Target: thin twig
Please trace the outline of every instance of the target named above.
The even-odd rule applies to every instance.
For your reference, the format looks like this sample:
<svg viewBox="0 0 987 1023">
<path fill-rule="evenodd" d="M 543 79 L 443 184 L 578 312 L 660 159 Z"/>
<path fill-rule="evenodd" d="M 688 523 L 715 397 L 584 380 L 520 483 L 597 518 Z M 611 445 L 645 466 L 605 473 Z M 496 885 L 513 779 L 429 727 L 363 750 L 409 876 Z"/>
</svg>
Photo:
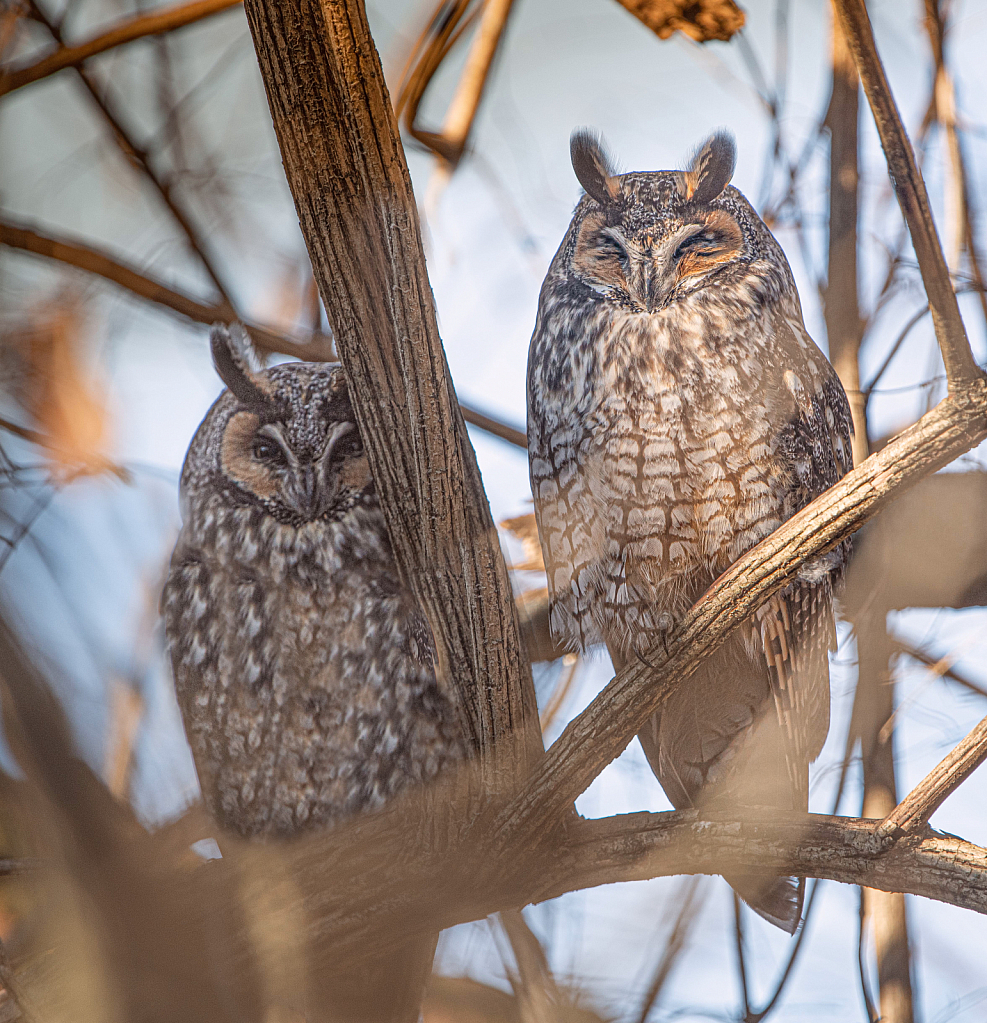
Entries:
<svg viewBox="0 0 987 1023">
<path fill-rule="evenodd" d="M 148 276 L 96 248 L 42 234 L 29 227 L 0 221 L 0 244 L 48 258 L 95 274 L 142 298 L 198 323 L 233 322 L 237 317 L 229 307 L 207 305 Z M 334 358 L 331 337 L 321 334 L 312 336 L 311 341 L 298 343 L 264 326 L 247 324 L 247 328 L 258 347 L 267 352 L 277 352 L 308 361 L 323 361 Z"/>
<path fill-rule="evenodd" d="M 737 954 L 737 963 L 743 1003 L 743 1023 L 749 1023 L 751 1016 L 747 970 L 744 945 L 743 919 L 741 901 L 737 893 L 733 891 L 735 949 Z"/>
<path fill-rule="evenodd" d="M 925 186 L 877 51 L 868 14 L 863 0 L 834 0 L 862 83 L 873 113 L 901 209 L 909 230 L 927 294 L 951 390 L 982 375 L 974 360 L 932 217 Z"/>
<path fill-rule="evenodd" d="M 525 432 L 515 427 L 502 422 L 472 407 L 460 402 L 460 407 L 465 421 L 523 450 L 527 451 L 527 440 Z"/>
<path fill-rule="evenodd" d="M 925 0 L 926 23 L 934 58 L 935 70 L 933 100 L 934 113 L 945 133 L 951 173 L 949 178 L 951 203 L 956 221 L 952 227 L 956 246 L 955 265 L 957 270 L 961 251 L 966 249 L 973 278 L 980 287 L 979 298 L 982 313 L 987 321 L 987 296 L 983 289 L 983 278 L 977 253 L 971 203 L 969 176 L 957 122 L 955 84 L 946 66 L 945 57 L 945 44 L 946 27 L 941 0 Z"/>
<path fill-rule="evenodd" d="M 869 988 L 866 974 L 865 949 L 866 906 L 864 889 L 860 887 L 859 894 L 858 925 L 857 958 L 858 974 L 861 993 L 869 1023 L 880 1023 Z"/>
<path fill-rule="evenodd" d="M 196 228 L 191 212 L 185 208 L 180 196 L 172 187 L 171 181 L 155 169 L 148 146 L 139 144 L 134 134 L 124 126 L 122 112 L 114 107 L 105 90 L 101 89 L 86 67 L 76 66 L 77 75 L 105 122 L 128 163 L 140 169 L 157 192 L 165 206 L 186 237 L 189 246 L 198 258 L 224 303 L 230 307 L 231 315 L 236 316 L 229 289 L 224 282 L 210 250 L 211 246 Z M 40 0 L 28 0 L 36 17 L 48 30 L 57 43 L 63 42 L 59 24 L 52 20 L 40 5 Z"/>
<path fill-rule="evenodd" d="M 700 875 L 694 875 L 683 883 L 679 898 L 680 906 L 676 919 L 646 992 L 636 1019 L 637 1023 L 646 1023 L 647 1018 L 658 999 L 684 946 L 689 931 L 697 913 L 696 896 L 702 879 Z"/>
<path fill-rule="evenodd" d="M 29 65 L 0 76 L 0 95 L 8 93 L 49 76 L 69 67 L 73 67 L 100 53 L 145 37 L 171 31 L 196 22 L 239 4 L 243 0 L 194 0 L 194 2 L 125 19 L 108 30 L 81 43 L 71 46 L 60 45 L 54 52 Z"/>
<path fill-rule="evenodd" d="M 550 969 L 543 947 L 528 925 L 519 909 L 504 910 L 499 914 L 501 925 L 510 943 L 517 968 L 517 980 L 512 979 L 518 1004 L 521 1023 L 553 1023 L 557 1018 L 557 1008 L 561 1001 L 558 989 Z"/>
<path fill-rule="evenodd" d="M 923 826 L 952 792 L 987 759 L 987 718 L 984 718 L 891 812 L 875 829 L 876 836 L 880 839 L 915 830 Z"/>
<path fill-rule="evenodd" d="M 571 690 L 581 662 L 580 654 L 568 653 L 563 658 L 563 664 L 559 679 L 544 709 L 539 716 L 539 723 L 543 733 L 548 730 L 564 703 Z"/>
<path fill-rule="evenodd" d="M 820 887 L 820 882 L 817 878 L 813 883 L 807 898 L 802 922 L 789 957 L 772 994 L 763 1008 L 752 1015 L 750 1023 L 760 1023 L 769 1016 L 778 1004 L 799 956 Z M 833 802 L 831 813 L 834 817 L 838 812 L 843 793 L 854 746 L 856 741 L 855 721 L 852 713 L 848 726 L 845 747 L 837 789 Z"/>
<path fill-rule="evenodd" d="M 479 24 L 456 90 L 447 110 L 441 131 L 442 147 L 436 149 L 453 168 L 461 159 L 485 89 L 494 58 L 501 42 L 514 0 L 485 0 Z"/>
<path fill-rule="evenodd" d="M 987 689 L 981 686 L 957 672 L 953 666 L 944 663 L 944 659 L 936 656 L 897 637 L 892 637 L 892 642 L 898 650 L 944 677 L 948 678 L 972 692 L 983 697 L 987 697 Z"/>
</svg>

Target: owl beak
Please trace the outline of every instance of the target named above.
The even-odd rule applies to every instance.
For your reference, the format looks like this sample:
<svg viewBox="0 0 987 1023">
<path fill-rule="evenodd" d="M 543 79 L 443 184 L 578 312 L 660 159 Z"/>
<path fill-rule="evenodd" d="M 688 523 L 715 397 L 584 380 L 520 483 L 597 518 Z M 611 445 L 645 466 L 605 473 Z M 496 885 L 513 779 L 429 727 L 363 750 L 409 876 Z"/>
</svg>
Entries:
<svg viewBox="0 0 987 1023">
<path fill-rule="evenodd" d="M 296 468 L 293 492 L 295 510 L 306 519 L 315 519 L 320 511 L 320 496 L 321 488 L 316 467 L 310 463 L 303 463 Z"/>
<path fill-rule="evenodd" d="M 674 276 L 662 262 L 649 256 L 637 260 L 630 289 L 632 297 L 646 310 L 650 313 L 661 309 L 665 304 L 674 286 Z"/>
</svg>

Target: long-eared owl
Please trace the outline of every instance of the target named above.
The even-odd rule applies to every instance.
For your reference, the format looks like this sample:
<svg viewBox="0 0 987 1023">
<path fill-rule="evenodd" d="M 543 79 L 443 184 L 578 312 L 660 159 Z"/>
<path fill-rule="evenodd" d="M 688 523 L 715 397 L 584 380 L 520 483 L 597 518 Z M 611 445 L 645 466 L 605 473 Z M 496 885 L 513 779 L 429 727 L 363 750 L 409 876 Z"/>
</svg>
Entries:
<svg viewBox="0 0 987 1023">
<path fill-rule="evenodd" d="M 650 651 L 723 570 L 850 470 L 852 429 L 848 402 L 835 372 L 805 330 L 797 290 L 783 250 L 743 195 L 730 185 L 736 150 L 728 134 L 715 134 L 700 148 L 687 170 L 616 174 L 601 143 L 588 132 L 576 132 L 571 143 L 572 166 L 585 191 L 542 287 L 528 361 L 528 431 L 531 486 L 549 583 L 553 631 L 575 649 L 605 642 L 617 667 Z M 829 652 L 836 644 L 832 593 L 849 552 L 845 545 L 812 564 L 674 691 L 638 738 L 672 805 L 765 805 L 807 809 L 809 763 L 820 753 L 829 725 Z M 727 878 L 758 914 L 793 933 L 801 917 L 802 881 L 734 876 Z"/>
<path fill-rule="evenodd" d="M 374 809 L 412 785 L 430 782 L 464 754 L 455 707 L 436 683 L 432 634 L 412 595 L 400 581 L 340 366 L 292 362 L 260 371 L 244 330 L 215 327 L 212 336 L 213 361 L 227 387 L 208 412 L 189 448 L 181 478 L 182 525 L 162 599 L 179 704 L 207 807 L 223 828 L 245 837 L 283 837 L 328 826 L 357 811 Z"/>
</svg>

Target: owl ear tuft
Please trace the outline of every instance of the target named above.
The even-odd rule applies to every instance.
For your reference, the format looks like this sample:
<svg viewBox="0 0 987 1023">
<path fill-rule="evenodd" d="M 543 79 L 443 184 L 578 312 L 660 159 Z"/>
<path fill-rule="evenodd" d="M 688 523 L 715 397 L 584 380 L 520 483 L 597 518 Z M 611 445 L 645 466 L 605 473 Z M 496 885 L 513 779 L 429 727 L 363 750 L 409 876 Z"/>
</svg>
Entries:
<svg viewBox="0 0 987 1023">
<path fill-rule="evenodd" d="M 600 136 L 588 129 L 578 129 L 572 133 L 570 140 L 570 152 L 573 169 L 585 192 L 604 208 L 612 206 L 618 198 L 619 191 L 614 164 Z"/>
<path fill-rule="evenodd" d="M 710 137 L 698 150 L 690 162 L 689 168 L 684 174 L 686 198 L 698 203 L 709 203 L 720 195 L 730 182 L 736 162 L 736 145 L 733 137 L 729 132 L 719 131 Z"/>
<path fill-rule="evenodd" d="M 239 323 L 229 324 L 217 323 L 211 328 L 210 341 L 213 360 L 217 372 L 230 391 L 249 409 L 258 410 L 270 405 L 271 400 L 259 378 L 260 364 L 255 348 L 245 328 Z"/>
</svg>

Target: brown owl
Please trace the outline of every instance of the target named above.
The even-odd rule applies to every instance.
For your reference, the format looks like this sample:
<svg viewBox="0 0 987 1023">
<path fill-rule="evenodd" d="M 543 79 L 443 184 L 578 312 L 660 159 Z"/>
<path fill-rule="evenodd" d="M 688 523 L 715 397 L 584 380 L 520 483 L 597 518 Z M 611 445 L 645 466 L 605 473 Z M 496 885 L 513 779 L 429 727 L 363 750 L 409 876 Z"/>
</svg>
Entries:
<svg viewBox="0 0 987 1023">
<path fill-rule="evenodd" d="M 744 196 L 730 185 L 736 151 L 731 137 L 717 133 L 702 146 L 686 171 L 616 174 L 599 140 L 577 131 L 570 146 L 574 170 L 585 191 L 542 287 L 528 365 L 528 425 L 530 476 L 550 591 L 553 630 L 575 649 L 605 642 L 617 667 L 655 647 L 684 611 L 738 558 L 850 470 L 852 427 L 847 399 L 833 369 L 805 331 L 795 282 L 781 248 Z M 651 765 L 674 807 L 754 805 L 807 809 L 808 766 L 822 748 L 829 725 L 829 652 L 836 644 L 832 593 L 849 553 L 846 544 L 812 564 L 674 692 L 639 737 Z M 727 879 L 756 912 L 791 933 L 800 921 L 804 881 L 734 876 Z"/>
<path fill-rule="evenodd" d="M 213 362 L 227 387 L 206 415 L 191 444 L 180 479 L 183 525 L 172 560 L 162 602 L 179 703 L 207 807 L 223 828 L 246 837 L 284 837 L 330 825 L 355 812 L 377 808 L 408 787 L 429 782 L 463 755 L 456 709 L 436 683 L 432 634 L 413 597 L 400 581 L 340 366 L 294 363 L 259 371 L 244 330 L 217 326 L 212 333 Z"/>
</svg>

